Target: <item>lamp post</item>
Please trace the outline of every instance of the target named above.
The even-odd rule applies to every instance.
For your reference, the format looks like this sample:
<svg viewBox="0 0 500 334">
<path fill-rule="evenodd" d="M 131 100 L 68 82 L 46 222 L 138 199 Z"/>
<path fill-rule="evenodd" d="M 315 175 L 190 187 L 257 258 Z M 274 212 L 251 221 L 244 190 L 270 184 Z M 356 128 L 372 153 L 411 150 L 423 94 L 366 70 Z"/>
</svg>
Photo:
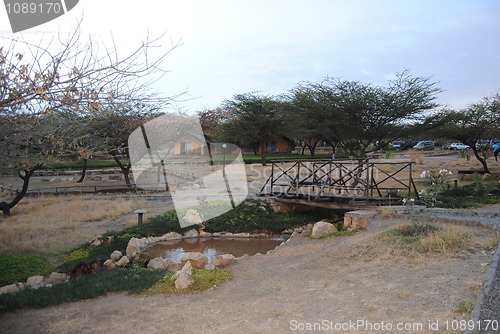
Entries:
<svg viewBox="0 0 500 334">
<path fill-rule="evenodd" d="M 138 214 L 138 225 L 141 225 L 143 222 L 143 215 L 148 212 L 147 211 L 143 209 L 140 209 L 133 212 Z"/>
<path fill-rule="evenodd" d="M 226 177 L 225 172 L 225 151 L 227 147 L 227 144 L 223 143 L 225 144 L 222 144 L 223 154 L 223 168 L 222 170 L 224 179 Z"/>
</svg>

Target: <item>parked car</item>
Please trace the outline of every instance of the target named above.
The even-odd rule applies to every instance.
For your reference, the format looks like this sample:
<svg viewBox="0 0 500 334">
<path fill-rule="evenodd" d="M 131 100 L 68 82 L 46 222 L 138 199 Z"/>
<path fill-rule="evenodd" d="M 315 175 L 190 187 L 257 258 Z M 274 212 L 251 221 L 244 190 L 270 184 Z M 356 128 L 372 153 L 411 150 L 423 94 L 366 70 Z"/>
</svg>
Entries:
<svg viewBox="0 0 500 334">
<path fill-rule="evenodd" d="M 446 143 L 442 145 L 442 149 L 449 150 L 453 149 L 451 147 L 451 145 L 452 145 L 455 143 Z"/>
<path fill-rule="evenodd" d="M 470 149 L 470 146 L 466 145 L 462 143 L 451 143 L 449 147 L 450 150 L 463 150 Z"/>
<path fill-rule="evenodd" d="M 395 141 L 391 143 L 392 148 L 396 150 L 401 150 L 405 147 L 406 143 L 407 142 L 401 141 Z"/>
<path fill-rule="evenodd" d="M 435 148 L 434 142 L 430 141 L 420 141 L 414 146 L 413 147 L 414 150 L 434 150 Z"/>
</svg>

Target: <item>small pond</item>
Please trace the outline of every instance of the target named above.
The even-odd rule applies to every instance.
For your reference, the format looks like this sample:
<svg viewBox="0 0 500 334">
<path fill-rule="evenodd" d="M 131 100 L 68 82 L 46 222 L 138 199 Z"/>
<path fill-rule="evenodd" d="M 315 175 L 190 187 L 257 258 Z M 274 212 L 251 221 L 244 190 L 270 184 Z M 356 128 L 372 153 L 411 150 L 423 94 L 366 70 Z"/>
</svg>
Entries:
<svg viewBox="0 0 500 334">
<path fill-rule="evenodd" d="M 286 239 L 278 238 L 273 239 L 261 238 L 196 238 L 192 239 L 187 239 L 159 242 L 143 250 L 142 256 L 150 258 L 162 257 L 170 262 L 180 262 L 185 252 L 200 252 L 207 256 L 209 262 L 218 256 L 224 254 L 231 254 L 237 257 L 247 254 L 251 256 L 259 253 L 264 254 L 268 251 L 273 249 L 282 243 Z"/>
</svg>

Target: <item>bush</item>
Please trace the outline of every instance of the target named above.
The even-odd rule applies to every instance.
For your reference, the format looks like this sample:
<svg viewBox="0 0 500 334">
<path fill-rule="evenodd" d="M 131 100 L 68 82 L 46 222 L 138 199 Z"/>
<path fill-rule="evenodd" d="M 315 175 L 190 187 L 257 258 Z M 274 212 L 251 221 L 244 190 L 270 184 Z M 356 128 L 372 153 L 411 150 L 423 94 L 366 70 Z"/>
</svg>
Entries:
<svg viewBox="0 0 500 334">
<path fill-rule="evenodd" d="M 27 254 L 21 254 L 19 255 L 0 255 L 0 286 L 3 286 L 15 283 L 26 281 L 29 277 L 37 275 L 45 275 L 49 273 L 53 270 L 53 266 L 43 257 L 39 255 Z"/>
<path fill-rule="evenodd" d="M 257 233 L 264 232 L 279 233 L 290 228 L 316 221 L 323 218 L 341 217 L 344 213 L 337 210 L 332 210 L 316 208 L 315 210 L 299 213 L 284 213 L 274 212 L 266 202 L 258 201 L 254 201 L 247 204 L 242 204 L 230 211 L 207 221 L 205 230 L 208 232 L 216 232 L 225 231 L 233 233 Z"/>
<path fill-rule="evenodd" d="M 438 200 L 441 202 L 441 206 L 449 208 L 464 208 L 477 207 L 486 204 L 494 204 L 500 202 L 500 183 L 493 181 L 489 182 L 485 182 L 477 178 L 471 184 L 460 187 L 449 189 L 438 196 Z"/>
<path fill-rule="evenodd" d="M 397 248 L 405 249 L 411 253 L 431 253 L 452 256 L 456 255 L 456 252 L 463 250 L 470 246 L 472 239 L 472 234 L 464 228 L 459 226 L 453 226 L 441 227 L 430 224 L 412 224 L 400 226 L 383 233 L 379 236 L 379 240 L 384 241 Z"/>
<path fill-rule="evenodd" d="M 111 292 L 124 291 L 131 293 L 138 293 L 152 286 L 164 276 L 163 272 L 154 270 L 142 269 L 118 269 L 102 272 L 73 279 L 66 283 L 57 284 L 50 287 L 38 289 L 24 289 L 16 293 L 0 294 L 0 311 L 10 311 L 24 307 L 31 307 L 40 308 L 52 305 L 57 305 L 66 302 L 94 298 Z"/>
</svg>

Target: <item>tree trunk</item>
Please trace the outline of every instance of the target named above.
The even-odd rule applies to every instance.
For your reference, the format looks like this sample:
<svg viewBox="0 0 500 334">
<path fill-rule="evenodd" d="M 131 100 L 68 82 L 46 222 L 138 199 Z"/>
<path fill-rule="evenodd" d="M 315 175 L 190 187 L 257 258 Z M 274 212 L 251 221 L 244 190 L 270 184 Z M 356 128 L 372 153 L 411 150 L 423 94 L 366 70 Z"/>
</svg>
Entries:
<svg viewBox="0 0 500 334">
<path fill-rule="evenodd" d="M 485 159 L 482 157 L 481 156 L 475 145 L 471 146 L 471 147 L 477 160 L 482 164 L 484 173 L 485 173 L 489 174 L 490 172 L 487 163 L 486 159 Z"/>
<path fill-rule="evenodd" d="M 130 181 L 130 172 L 131 166 L 130 159 L 127 165 L 125 165 L 121 162 L 119 158 L 114 151 L 112 154 L 113 158 L 118 165 L 122 172 L 124 176 L 124 177 L 127 187 L 132 188 L 132 185 Z"/>
<path fill-rule="evenodd" d="M 24 175 L 18 170 L 18 175 L 23 181 L 23 185 L 21 190 L 16 196 L 10 203 L 2 202 L 0 204 L 0 208 L 3 212 L 4 216 L 10 216 L 11 212 L 9 211 L 22 200 L 26 194 L 29 187 L 30 178 L 36 170 L 40 168 L 44 164 L 38 164 L 34 166 L 24 170 Z"/>
<path fill-rule="evenodd" d="M 265 140 L 264 140 L 260 142 L 261 153 L 262 161 L 262 165 L 265 166 L 267 165 L 266 157 L 267 151 L 267 145 Z"/>
<path fill-rule="evenodd" d="M 78 183 L 82 183 L 84 181 L 86 174 L 88 162 L 88 159 L 83 159 L 83 163 L 82 172 L 80 178 L 77 182 Z"/>
</svg>

